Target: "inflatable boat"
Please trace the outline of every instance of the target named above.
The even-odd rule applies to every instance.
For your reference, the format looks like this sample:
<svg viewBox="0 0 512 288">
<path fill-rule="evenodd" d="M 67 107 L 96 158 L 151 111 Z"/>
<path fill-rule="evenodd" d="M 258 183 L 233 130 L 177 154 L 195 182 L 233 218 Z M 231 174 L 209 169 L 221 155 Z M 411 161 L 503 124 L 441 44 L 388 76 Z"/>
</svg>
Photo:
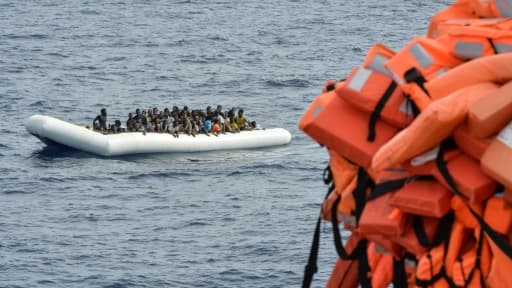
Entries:
<svg viewBox="0 0 512 288">
<path fill-rule="evenodd" d="M 128 132 L 113 134 L 103 134 L 82 126 L 77 125 L 48 116 L 34 115 L 26 120 L 25 125 L 27 131 L 48 145 L 59 144 L 102 156 L 113 156 L 146 153 L 177 152 L 198 152 L 218 150 L 241 149 L 251 149 L 290 144 L 292 136 L 287 130 L 280 128 L 246 131 L 209 136 L 201 134 L 194 137 L 181 133 L 178 139 L 167 133 L 156 133 Z"/>
</svg>

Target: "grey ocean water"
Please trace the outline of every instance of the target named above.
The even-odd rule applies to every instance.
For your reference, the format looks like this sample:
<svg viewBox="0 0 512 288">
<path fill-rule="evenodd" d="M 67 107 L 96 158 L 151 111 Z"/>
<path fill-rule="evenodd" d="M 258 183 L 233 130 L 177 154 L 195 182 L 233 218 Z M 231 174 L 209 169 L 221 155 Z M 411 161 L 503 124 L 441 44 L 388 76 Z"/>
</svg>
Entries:
<svg viewBox="0 0 512 288">
<path fill-rule="evenodd" d="M 274 1 L 262 0 L 226 1 L 144 1 L 108 0 L 30 1 L 0 0 L 0 287 L 296 287 L 300 285 L 321 201 L 326 190 L 320 177 L 327 160 L 326 152 L 297 129 L 298 120 L 327 79 L 343 79 L 353 66 L 361 63 L 368 48 L 378 41 L 398 50 L 415 35 L 424 35 L 431 14 L 448 5 L 450 1 L 370 1 Z M 262 150 L 134 156 L 105 159 L 77 151 L 48 149 L 24 130 L 23 121 L 32 114 L 43 113 L 78 123 L 89 124 L 101 107 L 108 107 L 111 119 L 122 117 L 135 108 L 166 107 L 177 105 L 201 108 L 216 104 L 245 108 L 247 115 L 268 127 L 285 127 L 295 136 L 289 146 Z M 336 256 L 327 222 L 323 228 L 319 267 L 314 283 L 315 288 L 324 285 Z"/>
</svg>

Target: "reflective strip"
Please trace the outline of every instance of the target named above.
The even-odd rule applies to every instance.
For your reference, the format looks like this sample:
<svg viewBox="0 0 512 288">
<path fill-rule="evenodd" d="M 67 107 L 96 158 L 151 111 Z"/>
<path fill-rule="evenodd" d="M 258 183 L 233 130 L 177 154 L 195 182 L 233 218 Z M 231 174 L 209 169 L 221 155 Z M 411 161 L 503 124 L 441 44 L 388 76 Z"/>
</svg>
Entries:
<svg viewBox="0 0 512 288">
<path fill-rule="evenodd" d="M 416 44 L 410 48 L 409 51 L 415 58 L 420 65 L 421 65 L 423 69 L 426 69 L 435 62 L 433 60 L 432 58 L 425 50 L 420 44 Z"/>
<path fill-rule="evenodd" d="M 512 44 L 496 43 L 494 43 L 496 50 L 499 53 L 508 53 L 512 52 Z"/>
<path fill-rule="evenodd" d="M 391 74 L 393 75 L 391 75 L 394 81 L 399 85 L 404 85 L 405 83 L 403 79 L 398 75 L 395 72 L 391 71 L 392 72 Z"/>
<path fill-rule="evenodd" d="M 448 71 L 448 69 L 446 68 L 443 68 L 439 69 L 439 70 L 435 72 L 436 77 L 439 77 Z"/>
<path fill-rule="evenodd" d="M 407 114 L 414 117 L 413 108 L 411 101 L 407 98 L 405 98 L 403 102 L 400 104 L 399 111 L 403 113 Z"/>
<path fill-rule="evenodd" d="M 372 60 L 368 68 L 380 73 L 384 75 L 391 76 L 391 74 L 389 70 L 385 68 L 384 63 L 388 61 L 389 59 L 381 55 L 379 55 L 377 54 Z"/>
<path fill-rule="evenodd" d="M 498 140 L 509 147 L 510 148 L 512 148 L 512 122 L 511 122 L 498 134 L 497 139 Z"/>
<path fill-rule="evenodd" d="M 511 17 L 512 15 L 512 5 L 510 0 L 496 0 L 495 3 L 495 5 L 499 12 L 501 17 Z"/>
<path fill-rule="evenodd" d="M 314 110 L 312 113 L 313 117 L 317 117 L 323 109 L 323 106 L 322 105 L 318 105 Z"/>
<path fill-rule="evenodd" d="M 410 161 L 411 166 L 416 167 L 424 164 L 430 161 L 435 160 L 438 154 L 440 147 L 441 146 L 437 146 L 432 149 L 422 154 L 417 156 Z"/>
<path fill-rule="evenodd" d="M 454 52 L 457 57 L 464 59 L 472 59 L 476 58 L 484 56 L 483 55 L 483 44 L 481 43 L 475 42 L 471 42 L 457 41 L 455 44 L 455 50 Z"/>
<path fill-rule="evenodd" d="M 370 76 L 373 70 L 369 70 L 362 67 L 358 67 L 358 69 L 356 73 L 348 85 L 348 88 L 360 92 L 362 88 L 363 87 Z"/>
</svg>

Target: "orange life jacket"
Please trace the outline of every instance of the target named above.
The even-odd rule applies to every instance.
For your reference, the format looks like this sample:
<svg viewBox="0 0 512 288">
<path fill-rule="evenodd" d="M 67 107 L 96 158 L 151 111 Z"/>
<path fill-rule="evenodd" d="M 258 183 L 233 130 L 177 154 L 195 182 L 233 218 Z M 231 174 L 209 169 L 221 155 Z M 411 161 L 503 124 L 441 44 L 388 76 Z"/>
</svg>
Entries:
<svg viewBox="0 0 512 288">
<path fill-rule="evenodd" d="M 367 202 L 359 221 L 359 231 L 364 237 L 368 234 L 378 234 L 386 236 L 399 236 L 403 234 L 407 223 L 407 219 L 406 215 L 388 204 L 394 192 L 390 192 L 376 199 Z"/>
<path fill-rule="evenodd" d="M 392 77 L 405 92 L 410 94 L 407 83 L 415 83 L 421 86 L 427 81 L 439 77 L 448 70 L 462 63 L 461 60 L 451 55 L 449 51 L 437 41 L 429 38 L 416 37 L 398 53 L 387 62 L 385 63 L 385 67 L 392 73 Z"/>
<path fill-rule="evenodd" d="M 473 26 L 473 27 L 464 26 L 451 29 L 445 34 L 437 39 L 441 44 L 445 46 L 447 50 L 452 52 L 457 57 L 461 59 L 467 60 L 503 53 L 507 53 L 512 52 L 512 32 L 509 30 L 501 30 L 493 28 Z"/>
<path fill-rule="evenodd" d="M 424 245 L 427 243 L 420 243 L 418 236 L 413 228 L 409 227 L 402 235 L 395 237 L 386 237 L 391 241 L 404 249 L 413 255 L 417 258 L 421 257 L 425 253 L 432 248 L 428 245 Z M 424 231 L 428 241 L 431 243 L 433 243 L 438 232 L 440 221 L 438 218 L 428 217 L 422 217 L 417 221 L 421 221 L 423 231 Z"/>
<path fill-rule="evenodd" d="M 366 56 L 364 60 L 363 67 L 370 70 L 375 71 L 383 75 L 391 77 L 390 71 L 385 68 L 384 63 L 386 62 L 396 54 L 393 50 L 381 43 L 377 43 L 369 49 Z"/>
<path fill-rule="evenodd" d="M 335 188 L 335 190 L 331 193 L 329 195 L 324 201 L 322 204 L 321 212 L 321 216 L 323 220 L 330 221 L 332 220 L 331 215 L 332 208 L 334 203 L 339 195 L 340 195 L 337 188 Z"/>
<path fill-rule="evenodd" d="M 470 133 L 468 129 L 467 124 L 463 124 L 455 129 L 453 136 L 455 142 L 461 151 L 470 156 L 474 159 L 479 161 L 487 148 L 488 148 L 493 138 L 478 138 L 474 136 Z"/>
<path fill-rule="evenodd" d="M 326 220 L 331 221 L 331 214 L 332 206 L 337 197 L 341 195 L 342 199 L 339 207 L 343 207 L 350 206 L 351 204 L 349 199 L 345 199 L 344 193 L 348 186 L 353 182 L 355 182 L 351 185 L 355 185 L 357 169 L 357 167 L 351 163 L 334 151 L 328 150 L 330 157 L 329 166 L 329 170 L 332 175 L 333 180 L 335 187 L 335 191 L 329 195 L 322 205 L 322 219 Z M 350 209 L 348 213 L 350 213 Z"/>
<path fill-rule="evenodd" d="M 453 4 L 446 8 L 438 12 L 434 15 L 431 18 L 427 34 L 427 37 L 432 38 L 437 38 L 439 34 L 438 30 L 438 26 L 444 22 L 451 19 L 462 18 L 476 18 L 473 13 L 472 0 L 456 0 Z"/>
<path fill-rule="evenodd" d="M 455 19 L 451 19 L 443 22 L 438 25 L 437 30 L 438 38 L 448 33 L 450 30 L 462 27 L 470 27 L 487 28 L 503 30 L 510 30 L 512 23 L 509 18 L 493 18 L 489 19 L 479 18 L 459 18 Z"/>
<path fill-rule="evenodd" d="M 468 113 L 468 128 L 471 134 L 477 137 L 482 138 L 488 137 L 497 134 L 508 122 L 512 120 L 512 81 L 510 81 L 498 89 L 498 90 L 484 98 L 478 99 L 470 105 Z"/>
<path fill-rule="evenodd" d="M 434 248 L 429 251 L 419 259 L 416 271 L 416 283 L 417 287 L 447 288 L 449 288 L 449 283 L 443 278 L 445 266 L 444 265 L 445 255 L 444 250 L 444 246 L 443 244 Z"/>
<path fill-rule="evenodd" d="M 460 155 L 451 160 L 446 163 L 447 168 L 454 180 L 460 192 L 469 199 L 470 202 L 474 203 L 486 200 L 488 198 L 493 195 L 497 187 L 497 182 L 485 174 L 483 172 L 477 160 L 475 160 L 464 154 L 460 154 Z M 450 185 L 449 185 L 440 171 L 437 167 L 432 171 L 432 175 L 437 178 L 440 183 L 447 188 L 451 189 Z"/>
<path fill-rule="evenodd" d="M 511 275 L 512 267 L 512 259 L 508 258 L 506 254 L 501 251 L 497 245 L 492 241 L 488 241 L 490 247 L 492 252 L 493 257 L 491 262 L 491 266 L 487 280 L 490 287 L 512 287 L 512 279 Z"/>
<path fill-rule="evenodd" d="M 493 230 L 504 235 L 508 235 L 511 230 L 512 226 L 512 209 L 505 209 L 505 200 L 501 197 L 490 197 L 486 202 L 485 212 L 484 215 L 484 219 L 489 225 Z"/>
<path fill-rule="evenodd" d="M 442 244 L 432 249 L 420 258 L 417 268 L 417 286 L 422 287 L 449 287 L 447 280 L 449 278 L 451 283 L 453 278 L 454 266 L 455 268 L 458 259 L 459 259 L 464 246 L 471 235 L 468 233 L 472 230 L 467 230 L 464 225 L 457 221 L 455 221 L 450 232 L 449 243 Z"/>
<path fill-rule="evenodd" d="M 345 260 L 338 258 L 327 283 L 326 287 L 339 288 L 354 288 L 358 287 L 359 281 L 357 270 L 358 265 L 357 260 Z M 349 238 L 346 243 L 345 249 L 351 253 L 356 247 L 360 239 L 357 235 L 353 234 Z"/>
<path fill-rule="evenodd" d="M 336 188 L 342 189 L 347 186 L 356 175 L 357 171 L 357 167 L 336 152 L 329 149 L 330 160 L 329 161 L 329 165 Z"/>
<path fill-rule="evenodd" d="M 341 98 L 336 96 L 335 92 L 331 91 L 316 98 L 309 108 L 303 116 L 298 127 L 319 143 L 335 151 L 357 165 L 363 167 L 368 167 L 372 157 L 380 146 L 387 142 L 397 131 L 397 129 L 381 121 L 377 120 L 375 126 L 377 133 L 375 139 L 371 142 L 367 140 L 368 136 L 368 123 L 369 115 L 356 109 L 345 103 Z"/>
<path fill-rule="evenodd" d="M 458 223 L 462 224 L 464 227 L 472 229 L 479 229 L 479 224 L 470 212 L 468 208 L 465 204 L 463 199 L 458 196 L 452 197 L 452 209 L 454 210 L 456 219 L 457 219 Z M 481 216 L 484 210 L 484 207 L 482 203 L 470 203 L 469 206 Z"/>
<path fill-rule="evenodd" d="M 488 248 L 485 253 L 483 247 L 479 247 L 479 245 L 487 245 L 487 243 L 471 243 L 472 247 L 460 255 L 453 265 L 452 269 L 451 278 L 457 287 L 471 287 L 478 288 L 486 286 L 485 281 L 489 272 L 490 260 L 490 253 Z M 486 241 L 483 236 L 481 241 Z M 484 270 L 483 266 L 487 266 Z"/>
<path fill-rule="evenodd" d="M 361 67 L 355 67 L 350 74 L 346 81 L 346 85 L 341 85 L 337 87 L 337 93 L 345 101 L 360 110 L 371 114 L 370 121 L 375 121 L 380 118 L 390 124 L 398 128 L 404 128 L 413 120 L 414 110 L 410 101 L 406 98 L 401 90 L 396 84 L 391 77 L 387 76 L 375 71 Z"/>
<path fill-rule="evenodd" d="M 499 134 L 482 156 L 481 163 L 482 168 L 486 174 L 490 176 L 508 188 L 512 188 L 512 169 L 510 169 L 510 163 L 512 163 L 512 122 L 510 122 Z"/>
<path fill-rule="evenodd" d="M 390 205 L 399 209 L 404 212 L 413 214 L 439 218 L 442 217 L 451 210 L 451 204 L 452 192 L 440 184 L 436 181 L 428 180 L 413 180 L 405 185 L 401 188 L 395 191 L 389 202 Z"/>
<path fill-rule="evenodd" d="M 383 254 L 378 260 L 375 266 L 371 268 L 371 288 L 387 288 L 393 279 L 393 256 L 390 254 Z"/>
<path fill-rule="evenodd" d="M 428 95 L 434 100 L 442 98 L 462 88 L 470 86 L 478 83 L 491 82 L 498 84 L 502 84 L 512 79 L 512 67 L 508 64 L 512 62 L 512 53 L 506 53 L 486 57 L 478 58 L 460 65 L 448 71 L 441 76 L 424 83 L 425 90 L 428 91 Z"/>
<path fill-rule="evenodd" d="M 323 139 L 323 134 L 321 129 L 319 129 L 317 122 L 317 118 L 333 100 L 337 97 L 333 88 L 332 90 L 327 92 L 323 93 L 315 98 L 300 120 L 299 124 L 299 128 L 313 139 L 321 144 L 319 141 Z"/>
<path fill-rule="evenodd" d="M 382 146 L 373 157 L 372 162 L 371 169 L 375 171 L 381 171 L 397 165 L 431 149 L 451 134 L 455 128 L 465 119 L 469 105 L 477 99 L 497 89 L 496 85 L 489 83 L 483 83 L 471 86 L 460 89 L 446 97 L 432 103 L 406 128 L 401 131 L 389 141 Z"/>
</svg>

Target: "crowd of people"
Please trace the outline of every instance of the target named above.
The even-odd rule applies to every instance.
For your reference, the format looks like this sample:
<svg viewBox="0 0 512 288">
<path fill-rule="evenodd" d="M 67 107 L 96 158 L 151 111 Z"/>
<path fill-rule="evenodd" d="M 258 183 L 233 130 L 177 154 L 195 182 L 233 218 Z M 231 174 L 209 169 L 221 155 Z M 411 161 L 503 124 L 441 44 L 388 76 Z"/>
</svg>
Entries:
<svg viewBox="0 0 512 288">
<path fill-rule="evenodd" d="M 210 105 L 204 110 L 190 110 L 186 105 L 181 109 L 175 105 L 172 109 L 166 108 L 162 111 L 155 107 L 147 110 L 136 109 L 134 113 L 130 112 L 124 128 L 120 120 L 115 120 L 113 125 L 108 123 L 106 109 L 102 108 L 99 115 L 93 121 L 93 129 L 102 133 L 141 132 L 145 134 L 149 132 L 168 133 L 177 138 L 182 133 L 195 137 L 198 134 L 205 134 L 209 136 L 212 134 L 216 136 L 227 133 L 236 133 L 245 130 L 252 130 L 263 129 L 254 121 L 249 121 L 248 117 L 244 115 L 244 110 L 240 109 L 232 108 L 226 111 L 222 111 L 222 106 L 218 105 L 214 111 Z"/>
</svg>

